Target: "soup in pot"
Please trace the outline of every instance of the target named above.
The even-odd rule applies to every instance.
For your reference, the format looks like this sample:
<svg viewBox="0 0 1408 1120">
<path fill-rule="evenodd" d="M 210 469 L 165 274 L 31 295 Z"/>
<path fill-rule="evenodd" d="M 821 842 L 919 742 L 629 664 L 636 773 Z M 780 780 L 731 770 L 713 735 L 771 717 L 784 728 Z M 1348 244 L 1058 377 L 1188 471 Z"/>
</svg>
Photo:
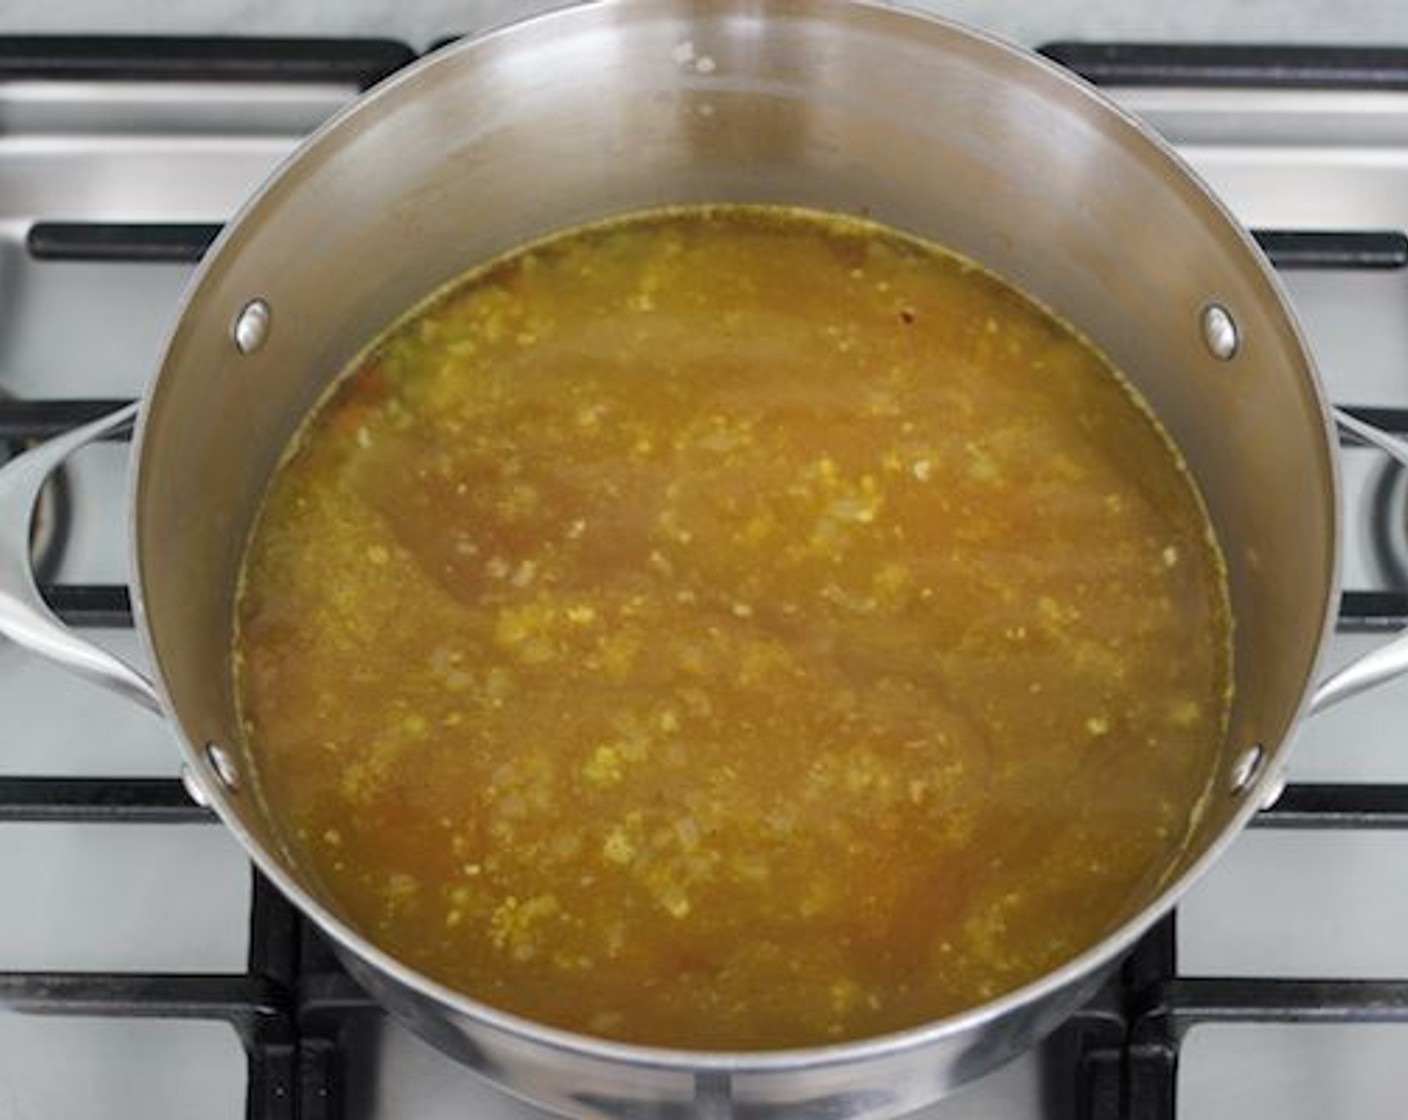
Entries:
<svg viewBox="0 0 1408 1120">
<path fill-rule="evenodd" d="M 1230 619 L 1223 566 L 1202 502 L 1177 450 L 1125 379 L 1073 328 L 974 262 L 872 222 L 792 209 L 720 205 L 639 214 L 553 236 L 468 273 L 390 328 L 334 384 L 277 469 L 248 545 L 237 608 L 236 687 L 258 790 L 289 852 L 350 924 L 408 965 L 495 1008 L 591 1035 L 665 1047 L 748 1050 L 819 1045 L 906 1028 L 971 1007 L 1032 980 L 1091 946 L 1149 898 L 1188 840 L 1213 776 L 1230 703 Z"/>
</svg>

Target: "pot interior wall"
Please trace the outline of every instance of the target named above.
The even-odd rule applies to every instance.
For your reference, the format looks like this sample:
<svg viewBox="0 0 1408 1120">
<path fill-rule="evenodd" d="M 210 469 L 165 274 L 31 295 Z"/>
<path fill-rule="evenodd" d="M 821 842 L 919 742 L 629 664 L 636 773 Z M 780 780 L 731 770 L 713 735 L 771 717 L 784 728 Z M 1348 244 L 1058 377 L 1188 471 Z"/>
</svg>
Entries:
<svg viewBox="0 0 1408 1120">
<path fill-rule="evenodd" d="M 865 214 L 945 243 L 986 263 L 1074 322 L 1130 375 L 1184 450 L 1202 487 L 1229 562 L 1234 602 L 1238 693 L 1223 762 L 1192 858 L 1223 831 L 1240 803 L 1227 792 L 1233 757 L 1251 742 L 1264 744 L 1275 763 L 1316 660 L 1334 582 L 1335 492 L 1325 419 L 1308 363 L 1266 272 L 1224 215 L 1131 125 L 1062 74 L 1019 53 L 890 11 L 824 2 L 649 2 L 581 7 L 454 49 L 396 80 L 322 135 L 255 201 L 206 263 L 152 394 L 140 452 L 136 544 L 145 615 L 162 677 L 188 743 L 239 742 L 228 673 L 232 598 L 244 538 L 279 452 L 330 378 L 391 319 L 468 266 L 552 230 L 621 211 L 698 200 L 780 201 Z M 1198 317 L 1209 300 L 1226 305 L 1241 326 L 1241 350 L 1231 362 L 1215 361 L 1202 345 Z M 268 344 L 248 357 L 231 345 L 231 322 L 254 296 L 273 309 Z M 266 847 L 270 834 L 246 785 L 226 805 Z"/>
</svg>

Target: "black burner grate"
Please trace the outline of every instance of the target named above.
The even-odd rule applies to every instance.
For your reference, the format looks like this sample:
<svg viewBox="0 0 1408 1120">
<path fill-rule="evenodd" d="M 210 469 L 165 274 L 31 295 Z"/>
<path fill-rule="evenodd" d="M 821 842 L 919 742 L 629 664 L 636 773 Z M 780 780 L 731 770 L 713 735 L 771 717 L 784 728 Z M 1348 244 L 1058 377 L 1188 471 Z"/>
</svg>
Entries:
<svg viewBox="0 0 1408 1120">
<path fill-rule="evenodd" d="M 1177 1075 L 1181 1044 L 1190 1029 L 1201 1024 L 1408 1023 L 1408 980 L 1340 980 L 1185 976 L 1178 966 L 1175 912 L 1141 940 L 1118 978 L 1096 1002 L 1092 1030 L 1078 1017 L 1074 1029 L 1082 1032 L 1076 1070 L 1075 1115 L 1091 1120 L 1173 1120 L 1177 1115 Z M 1408 50 L 1393 48 L 1334 48 L 1061 42 L 1044 46 L 1041 52 L 1097 85 L 1205 88 L 1408 90 Z M 1408 786 L 1377 784 L 1315 784 L 1289 786 L 1274 806 L 1255 817 L 1253 827 L 1293 829 L 1408 829 Z M 1408 241 L 1401 230 L 1382 231 L 1252 231 L 1264 252 L 1278 269 L 1396 270 L 1408 266 Z M 1339 632 L 1398 631 L 1408 622 L 1408 594 L 1396 591 L 1343 593 L 1338 623 Z M 1408 433 L 1408 409 L 1345 409 L 1395 435 Z"/>
<path fill-rule="evenodd" d="M 229 1024 L 243 1045 L 247 1061 L 246 1115 L 252 1120 L 334 1120 L 343 1114 L 339 1056 L 343 1029 L 353 1015 L 375 1007 L 342 970 L 317 934 L 262 876 L 253 872 L 246 971 L 230 974 L 0 971 L 0 1007 L 35 1015 L 209 1020 Z M 211 38 L 61 37 L 0 37 L 0 80 L 289 82 L 337 84 L 364 90 L 417 57 L 405 44 L 381 40 L 292 40 Z M 209 824 L 216 816 L 192 802 L 177 779 L 0 777 L 0 822 Z M 36 261 L 197 262 L 219 231 L 219 226 L 179 223 L 128 224 L 40 222 L 29 229 L 25 248 Z M 83 424 L 126 403 L 116 400 L 5 401 L 0 416 L 0 445 L 15 450 Z M 129 591 L 122 585 L 47 583 L 40 588 L 52 608 L 69 624 L 85 628 L 132 628 Z"/>
<path fill-rule="evenodd" d="M 247 972 L 231 975 L 0 972 L 0 1005 L 31 1014 L 205 1019 L 227 1023 L 239 1034 L 248 1058 L 247 1116 L 254 1120 L 334 1120 L 343 1114 L 341 1065 L 345 1032 L 356 1017 L 377 1010 L 339 965 L 319 935 L 256 873 L 253 880 Z M 1408 981 L 1340 981 L 1187 977 L 1178 972 L 1174 916 L 1145 936 L 1120 974 L 1061 1031 L 1052 1078 L 1059 1113 L 1101 1120 L 1173 1120 L 1180 1042 L 1191 1027 L 1207 1022 L 1408 1022 Z M 363 89 L 415 57 L 405 45 L 376 41 L 11 38 L 0 38 L 0 78 L 161 80 L 338 81 Z M 1150 47 L 1066 43 L 1045 48 L 1046 53 L 1093 80 L 1129 84 L 1408 88 L 1408 51 Z M 0 822 L 52 821 L 202 825 L 216 818 L 192 802 L 176 779 L 32 777 L 0 778 Z M 38 222 L 28 231 L 27 251 L 42 260 L 193 262 L 220 232 L 215 225 Z M 1297 785 L 1254 822 L 1262 828 L 1408 828 L 1408 785 Z M 1394 269 L 1408 267 L 1408 238 L 1400 231 L 1258 231 L 1254 236 L 1281 268 Z M 66 431 L 120 405 L 120 400 L 0 401 L 0 443 L 15 446 Z M 80 627 L 131 627 L 132 615 L 126 587 L 50 583 L 43 595 L 67 622 Z M 1362 633 L 1408 625 L 1408 592 L 1345 592 L 1339 628 Z M 1355 410 L 1382 429 L 1408 434 L 1408 410 Z"/>
</svg>

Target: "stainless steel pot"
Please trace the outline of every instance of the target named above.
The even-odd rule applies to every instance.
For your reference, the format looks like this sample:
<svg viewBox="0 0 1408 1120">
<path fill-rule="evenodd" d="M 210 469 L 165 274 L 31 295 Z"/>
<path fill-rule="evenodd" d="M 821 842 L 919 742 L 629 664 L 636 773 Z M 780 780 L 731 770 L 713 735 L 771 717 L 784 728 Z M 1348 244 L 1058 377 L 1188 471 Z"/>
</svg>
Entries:
<svg viewBox="0 0 1408 1120">
<path fill-rule="evenodd" d="M 131 409 L 46 445 L 0 472 L 0 631 L 163 714 L 178 733 L 191 786 L 209 800 L 263 871 L 330 935 L 350 970 L 376 998 L 438 1046 L 515 1092 L 550 1107 L 591 1116 L 890 1116 L 917 1107 L 1032 1045 L 1082 1003 L 1133 940 L 1177 899 L 1278 786 L 1290 733 L 1302 715 L 1404 670 L 1408 647 L 1400 638 L 1316 689 L 1316 673 L 1338 598 L 1335 429 L 1305 346 L 1276 279 L 1243 230 L 1156 137 L 1077 80 L 1036 57 L 934 19 L 840 0 L 610 0 L 545 16 L 438 53 L 369 94 L 310 139 L 227 228 L 194 281 L 139 420 L 132 508 L 134 608 L 154 673 L 152 681 L 61 627 L 41 603 L 29 568 L 26 528 L 43 478 L 74 448 L 132 419 Z M 779 201 L 862 213 L 937 240 L 985 262 L 1075 323 L 1128 372 L 1181 446 L 1201 486 L 1230 564 L 1237 698 L 1196 841 L 1135 918 L 1043 979 L 964 1014 L 887 1037 L 791 1053 L 687 1053 L 600 1042 L 505 1015 L 418 975 L 350 929 L 281 850 L 248 777 L 230 677 L 232 601 L 242 544 L 279 453 L 332 375 L 405 308 L 470 265 L 547 232 L 624 210 L 697 200 Z M 1408 462 L 1398 443 L 1342 417 L 1345 427 Z"/>
</svg>

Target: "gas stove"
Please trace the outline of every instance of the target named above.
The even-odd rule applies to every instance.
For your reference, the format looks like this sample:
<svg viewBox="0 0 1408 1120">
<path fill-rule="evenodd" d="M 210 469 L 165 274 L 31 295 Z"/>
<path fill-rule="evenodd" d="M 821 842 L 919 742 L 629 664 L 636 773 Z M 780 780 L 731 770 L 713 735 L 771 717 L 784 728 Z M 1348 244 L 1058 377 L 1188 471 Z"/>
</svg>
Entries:
<svg viewBox="0 0 1408 1120">
<path fill-rule="evenodd" d="M 9 646 L 0 646 L 0 706 L 8 733 L 0 755 L 0 869 L 6 901 L 0 926 L 0 1005 L 20 1013 L 0 1017 L 0 1118 L 243 1117 L 277 1120 L 541 1116 L 425 1046 L 378 1010 L 338 966 L 316 932 L 252 871 L 235 841 L 183 792 L 173 734 L 156 719 Z M 1399 1116 L 1408 1085 L 1408 751 L 1408 683 L 1365 694 L 1306 724 L 1294 749 L 1288 789 L 1169 918 L 1144 939 L 1122 973 L 1044 1047 L 920 1114 L 926 1120 L 990 1117 L 1119 1120 Z M 0 439 L 9 453 L 142 394 L 192 268 L 220 225 L 310 130 L 366 87 L 415 58 L 406 45 L 370 40 L 177 40 L 0 38 Z M 1394 432 L 1408 427 L 1408 50 L 1141 46 L 1064 42 L 1045 52 L 1095 81 L 1167 138 L 1255 233 L 1289 288 L 1334 401 Z M 126 657 L 138 658 L 125 585 L 127 447 L 117 439 L 81 452 L 41 510 L 35 532 L 46 596 L 62 615 Z M 1343 660 L 1408 622 L 1408 479 L 1376 451 L 1343 447 L 1345 588 L 1333 657 Z"/>
</svg>

